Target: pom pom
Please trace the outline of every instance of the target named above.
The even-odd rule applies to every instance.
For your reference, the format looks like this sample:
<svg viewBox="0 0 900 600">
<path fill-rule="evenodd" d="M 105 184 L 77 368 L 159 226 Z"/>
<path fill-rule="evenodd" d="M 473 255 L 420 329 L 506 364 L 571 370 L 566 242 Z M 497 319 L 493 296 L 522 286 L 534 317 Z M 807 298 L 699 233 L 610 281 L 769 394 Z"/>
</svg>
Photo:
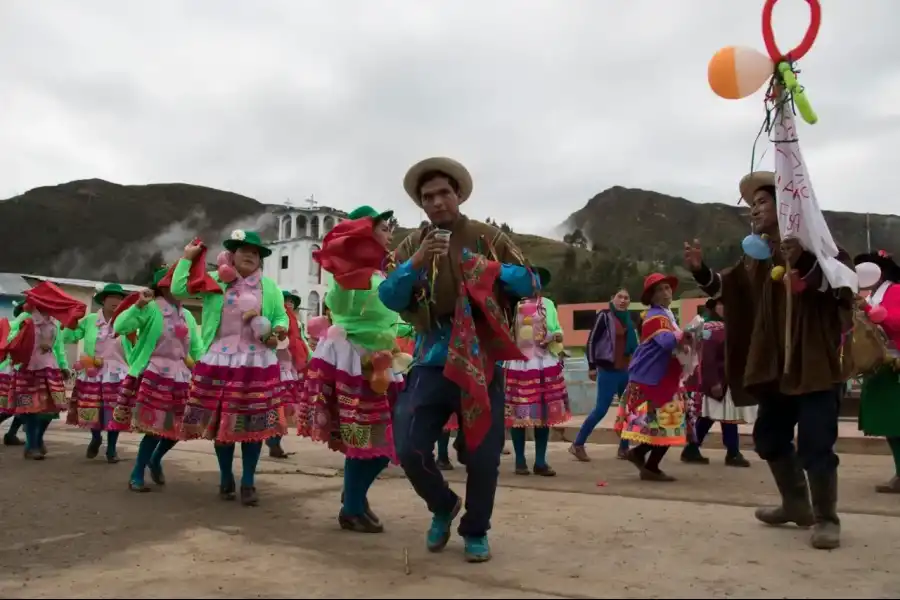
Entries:
<svg viewBox="0 0 900 600">
<path fill-rule="evenodd" d="M 80 365 L 84 369 L 88 369 L 96 367 L 94 363 L 94 358 L 88 355 L 82 355 L 79 360 Z"/>
<path fill-rule="evenodd" d="M 774 267 L 773 267 L 770 274 L 771 278 L 775 281 L 780 281 L 784 278 L 785 272 L 785 268 L 779 265 Z"/>
<path fill-rule="evenodd" d="M 518 339 L 522 341 L 530 341 L 534 339 L 534 331 L 533 327 L 529 325 L 526 325 L 519 328 L 518 333 Z"/>
<path fill-rule="evenodd" d="M 757 234 L 750 234 L 743 239 L 742 244 L 742 248 L 745 254 L 756 260 L 766 260 L 772 257 L 771 249 L 767 240 Z"/>
<path fill-rule="evenodd" d="M 334 325 L 328 327 L 326 334 L 326 338 L 331 341 L 345 341 L 347 338 L 346 330 L 342 327 Z"/>
<path fill-rule="evenodd" d="M 374 353 L 371 357 L 371 364 L 374 371 L 383 371 L 391 367 L 392 363 L 392 356 L 390 352 L 384 351 Z"/>
<path fill-rule="evenodd" d="M 100 372 L 98 368 L 92 367 L 85 370 L 85 372 L 86 376 L 92 378 L 96 377 L 99 373 Z"/>
<path fill-rule="evenodd" d="M 190 357 L 188 356 L 183 359 L 184 364 L 188 367 L 186 368 L 192 369 L 195 365 L 195 361 Z"/>
<path fill-rule="evenodd" d="M 221 265 L 217 267 L 217 271 L 220 281 L 227 284 L 231 283 L 237 279 L 237 272 L 233 266 L 229 265 Z"/>
<path fill-rule="evenodd" d="M 410 368 L 414 359 L 409 353 L 399 353 L 393 356 L 392 365 L 392 370 L 396 373 L 406 373 Z"/>
<path fill-rule="evenodd" d="M 379 395 L 387 393 L 390 383 L 390 377 L 386 371 L 379 371 L 374 373 L 369 382 L 372 391 Z"/>
<path fill-rule="evenodd" d="M 318 339 L 324 337 L 327 333 L 331 325 L 327 317 L 323 316 L 311 317 L 307 324 L 307 331 L 309 336 L 314 339 Z"/>
<path fill-rule="evenodd" d="M 216 263 L 218 267 L 227 266 L 233 266 L 233 254 L 229 251 L 226 250 L 221 252 L 217 255 Z"/>
<path fill-rule="evenodd" d="M 887 311 L 882 305 L 878 305 L 870 308 L 867 314 L 869 319 L 873 323 L 878 324 L 883 323 L 887 316 Z"/>
<path fill-rule="evenodd" d="M 707 329 L 704 329 L 701 334 L 703 340 L 707 340 L 711 339 L 712 335 L 712 331 Z"/>
<path fill-rule="evenodd" d="M 188 327 L 183 324 L 179 324 L 174 327 L 174 333 L 177 338 L 182 340 L 186 338 L 188 334 Z"/>
<path fill-rule="evenodd" d="M 102 367 L 104 363 L 104 361 L 102 357 L 95 357 L 93 360 L 93 366 L 97 367 L 98 368 Z"/>
<path fill-rule="evenodd" d="M 250 321 L 251 330 L 256 337 L 261 338 L 268 335 L 271 331 L 271 323 L 268 318 L 261 316 L 255 316 Z"/>
<path fill-rule="evenodd" d="M 807 286 L 806 282 L 800 275 L 798 270 L 795 269 L 791 271 L 790 278 L 791 292 L 794 294 L 799 294 L 806 290 Z"/>
</svg>

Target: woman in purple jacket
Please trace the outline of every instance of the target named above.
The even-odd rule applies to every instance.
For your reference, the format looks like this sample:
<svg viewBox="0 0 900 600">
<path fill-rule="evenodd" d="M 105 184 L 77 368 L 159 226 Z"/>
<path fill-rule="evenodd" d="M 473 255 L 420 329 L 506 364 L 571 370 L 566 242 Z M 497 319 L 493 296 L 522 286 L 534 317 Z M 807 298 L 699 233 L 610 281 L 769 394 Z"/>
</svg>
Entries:
<svg viewBox="0 0 900 600">
<path fill-rule="evenodd" d="M 639 343 L 637 331 L 628 309 L 630 302 L 629 292 L 622 287 L 610 300 L 610 308 L 599 311 L 594 325 L 588 339 L 586 349 L 590 379 L 597 382 L 596 406 L 584 422 L 569 452 L 580 461 L 585 462 L 590 460 L 583 446 L 594 429 L 606 415 L 614 399 L 623 395 L 628 381 L 628 367 L 631 357 Z M 628 441 L 621 440 L 618 453 L 619 458 L 626 459 L 629 447 Z"/>
</svg>

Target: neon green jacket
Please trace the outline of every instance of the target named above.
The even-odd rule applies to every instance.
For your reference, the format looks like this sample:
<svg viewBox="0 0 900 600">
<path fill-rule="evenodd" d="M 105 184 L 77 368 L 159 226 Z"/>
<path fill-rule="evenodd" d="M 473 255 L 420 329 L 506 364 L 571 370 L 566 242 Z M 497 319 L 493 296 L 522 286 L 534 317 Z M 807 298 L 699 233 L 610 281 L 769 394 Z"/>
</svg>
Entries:
<svg viewBox="0 0 900 600">
<path fill-rule="evenodd" d="M 138 336 L 129 358 L 129 375 L 137 377 L 146 369 L 156 348 L 163 331 L 164 317 L 157 303 L 153 301 L 141 308 L 136 304 L 129 307 L 118 316 L 114 324 L 114 331 L 122 337 L 137 331 Z M 181 307 L 181 313 L 185 320 L 188 329 L 189 347 L 189 356 L 196 361 L 202 356 L 202 344 L 195 318 L 186 308 Z"/>
<path fill-rule="evenodd" d="M 99 329 L 96 324 L 98 317 L 98 313 L 92 313 L 81 320 L 78 324 L 76 328 L 63 330 L 63 344 L 74 344 L 80 341 L 84 340 L 84 354 L 94 357 Z M 124 336 L 120 336 L 123 351 L 126 362 L 130 362 L 130 355 L 133 349 L 129 340 Z"/>
</svg>

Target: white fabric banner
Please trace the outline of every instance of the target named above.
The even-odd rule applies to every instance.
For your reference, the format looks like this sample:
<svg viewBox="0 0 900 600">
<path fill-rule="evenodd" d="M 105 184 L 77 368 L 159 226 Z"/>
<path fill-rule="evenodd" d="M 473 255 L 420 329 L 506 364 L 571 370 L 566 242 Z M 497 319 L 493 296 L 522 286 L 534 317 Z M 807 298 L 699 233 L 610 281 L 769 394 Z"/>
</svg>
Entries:
<svg viewBox="0 0 900 600">
<path fill-rule="evenodd" d="M 794 116 L 788 105 L 786 110 L 780 109 L 776 112 L 774 125 L 772 130 L 776 153 L 775 160 L 778 220 L 782 239 L 793 237 L 798 238 L 803 248 L 815 255 L 826 279 L 832 288 L 848 287 L 854 292 L 858 292 L 858 279 L 854 270 L 837 260 L 838 250 L 818 203 L 799 144 Z"/>
</svg>

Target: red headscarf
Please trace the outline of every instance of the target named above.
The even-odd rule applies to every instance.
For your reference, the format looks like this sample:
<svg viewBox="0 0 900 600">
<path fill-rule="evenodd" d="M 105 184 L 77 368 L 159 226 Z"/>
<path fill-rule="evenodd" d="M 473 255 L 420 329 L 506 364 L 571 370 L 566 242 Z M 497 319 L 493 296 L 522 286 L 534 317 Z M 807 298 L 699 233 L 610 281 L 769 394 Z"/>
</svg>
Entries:
<svg viewBox="0 0 900 600">
<path fill-rule="evenodd" d="M 52 282 L 44 281 L 25 292 L 25 312 L 36 310 L 59 321 L 64 328 L 74 328 L 85 315 L 87 308 L 85 304 L 68 295 Z M 0 356 L 9 356 L 15 365 L 26 364 L 30 359 L 35 344 L 35 327 L 32 319 L 25 319 L 20 321 L 18 331 L 14 339 L 7 342 L 4 338 L 0 344 Z"/>
<path fill-rule="evenodd" d="M 371 278 L 374 273 L 381 271 L 388 252 L 374 237 L 374 220 L 370 217 L 342 221 L 326 234 L 321 250 L 313 251 L 313 259 L 317 261 L 323 269 L 332 274 L 339 285 L 345 290 L 369 290 L 371 283 Z"/>
<path fill-rule="evenodd" d="M 192 261 L 189 274 L 187 289 L 190 295 L 196 295 L 202 293 L 212 293 L 221 294 L 222 290 L 218 283 L 210 276 L 206 269 L 206 258 L 207 248 L 199 238 L 192 243 L 201 244 L 201 250 L 198 256 Z M 176 265 L 173 265 L 166 274 L 156 285 L 156 287 L 165 287 L 170 288 L 174 271 Z"/>
<path fill-rule="evenodd" d="M 289 322 L 288 333 L 288 337 L 289 343 L 288 350 L 292 358 L 292 362 L 294 366 L 298 371 L 303 369 L 307 362 L 309 355 L 309 350 L 301 335 L 298 319 L 292 310 L 287 312 Z"/>
</svg>

